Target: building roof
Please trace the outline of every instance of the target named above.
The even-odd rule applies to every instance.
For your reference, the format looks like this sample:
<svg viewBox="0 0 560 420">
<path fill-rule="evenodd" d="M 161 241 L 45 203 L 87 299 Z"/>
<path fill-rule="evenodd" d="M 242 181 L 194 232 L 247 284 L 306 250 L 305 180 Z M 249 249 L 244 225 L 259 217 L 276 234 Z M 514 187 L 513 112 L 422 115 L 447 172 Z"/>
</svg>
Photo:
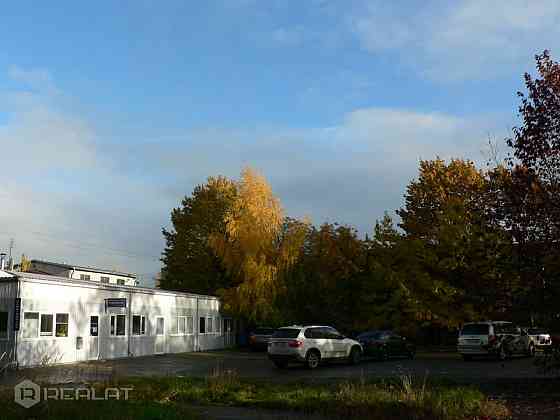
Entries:
<svg viewBox="0 0 560 420">
<path fill-rule="evenodd" d="M 138 277 L 133 273 L 128 273 L 111 270 L 97 268 L 89 266 L 83 266 L 73 265 L 61 263 L 46 261 L 33 259 L 30 263 L 38 263 L 50 265 L 55 266 L 62 268 L 73 270 L 83 271 L 97 273 L 106 274 L 124 277 L 134 278 Z"/>
<path fill-rule="evenodd" d="M 196 297 L 206 299 L 217 300 L 217 296 L 199 294 L 184 292 L 179 292 L 168 290 L 137 286 L 133 286 L 110 284 L 69 278 L 50 275 L 41 274 L 26 272 L 9 272 L 10 277 L 14 278 L 14 276 L 21 279 L 42 282 L 53 282 L 99 289 L 114 290 L 137 293 L 169 295 L 188 297 Z"/>
</svg>

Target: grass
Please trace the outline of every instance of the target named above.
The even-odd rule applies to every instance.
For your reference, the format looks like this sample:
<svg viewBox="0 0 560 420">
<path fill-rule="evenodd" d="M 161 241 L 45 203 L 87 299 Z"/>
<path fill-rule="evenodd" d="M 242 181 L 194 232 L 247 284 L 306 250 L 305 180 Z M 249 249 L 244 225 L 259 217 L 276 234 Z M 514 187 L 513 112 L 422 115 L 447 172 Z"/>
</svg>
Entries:
<svg viewBox="0 0 560 420">
<path fill-rule="evenodd" d="M 27 410 L 17 407 L 12 414 L 26 416 L 9 418 L 27 418 L 64 419 L 69 418 L 92 419 L 185 419 L 196 418 L 195 412 L 190 409 L 194 405 L 213 405 L 292 410 L 310 414 L 319 414 L 331 418 L 357 418 L 434 420 L 461 419 L 505 419 L 510 417 L 507 408 L 498 402 L 489 401 L 481 391 L 473 387 L 457 386 L 447 383 L 437 383 L 424 378 L 420 380 L 404 375 L 398 378 L 388 380 L 347 382 L 326 384 L 274 384 L 241 380 L 235 371 L 225 370 L 218 368 L 206 378 L 128 378 L 115 382 L 112 386 L 126 385 L 134 387 L 130 401 L 92 402 L 49 401 Z M 16 406 L 13 402 L 6 404 L 6 398 L 13 399 L 13 390 L 9 396 L 2 392 L 0 402 L 5 407 Z"/>
<path fill-rule="evenodd" d="M 186 420 L 190 419 L 197 420 L 201 417 L 189 407 L 178 405 L 162 404 L 158 402 L 142 401 L 56 401 L 42 402 L 35 406 L 28 409 L 17 406 L 13 401 L 13 397 L 9 402 L 2 398 L 2 410 L 0 414 L 1 419 L 38 419 L 61 420 L 74 419 L 95 420 L 99 419 L 116 420 Z"/>
<path fill-rule="evenodd" d="M 489 401 L 481 391 L 475 388 L 431 382 L 425 378 L 420 381 L 408 376 L 402 376 L 396 379 L 372 382 L 364 381 L 329 384 L 274 384 L 241 380 L 234 371 L 216 371 L 205 379 L 179 378 L 161 378 L 156 380 L 136 379 L 129 383 L 135 387 L 135 395 L 144 400 L 154 400 L 177 404 L 221 405 L 298 411 L 311 414 L 316 413 L 335 418 L 417 419 L 428 419 L 432 420 L 489 418 L 504 419 L 510 417 L 506 407 L 500 403 Z"/>
</svg>

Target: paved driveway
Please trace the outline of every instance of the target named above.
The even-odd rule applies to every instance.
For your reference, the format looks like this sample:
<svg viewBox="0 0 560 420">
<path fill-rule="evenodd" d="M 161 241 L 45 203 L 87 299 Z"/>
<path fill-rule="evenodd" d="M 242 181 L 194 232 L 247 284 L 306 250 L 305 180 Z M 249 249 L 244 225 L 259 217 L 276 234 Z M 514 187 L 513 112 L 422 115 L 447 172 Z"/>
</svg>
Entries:
<svg viewBox="0 0 560 420">
<path fill-rule="evenodd" d="M 313 381 L 386 377 L 407 374 L 417 376 L 442 377 L 468 382 L 484 382 L 506 378 L 531 378 L 540 376 L 533 365 L 533 358 L 516 358 L 502 363 L 492 360 L 481 360 L 465 362 L 454 353 L 418 353 L 416 360 L 392 360 L 384 362 L 372 361 L 363 362 L 356 366 L 350 366 L 344 363 L 332 363 L 311 371 L 301 366 L 295 365 L 282 370 L 275 368 L 267 359 L 265 353 L 257 353 L 237 351 L 219 351 L 213 352 L 154 356 L 92 362 L 32 369 L 25 369 L 9 374 L 2 379 L 3 384 L 13 383 L 24 377 L 47 383 L 59 383 L 103 381 L 126 376 L 186 376 L 205 377 L 216 369 L 234 369 L 242 378 L 263 379 L 274 382 Z"/>
</svg>

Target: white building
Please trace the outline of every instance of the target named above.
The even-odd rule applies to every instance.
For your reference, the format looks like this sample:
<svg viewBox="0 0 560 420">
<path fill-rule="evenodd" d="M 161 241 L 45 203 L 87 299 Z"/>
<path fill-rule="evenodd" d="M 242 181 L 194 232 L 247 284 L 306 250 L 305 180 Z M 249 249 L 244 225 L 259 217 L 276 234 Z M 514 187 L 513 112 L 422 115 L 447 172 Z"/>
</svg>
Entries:
<svg viewBox="0 0 560 420">
<path fill-rule="evenodd" d="M 220 315 L 220 302 L 217 297 L 167 291 L 158 289 L 121 285 L 32 273 L 8 272 L 0 271 L 0 351 L 2 365 L 9 361 L 21 367 L 91 360 L 220 349 L 234 344 L 233 321 Z"/>
<path fill-rule="evenodd" d="M 136 274 L 115 271 L 84 266 L 80 266 L 37 260 L 30 260 L 31 267 L 28 271 L 33 273 L 50 275 L 74 279 L 94 281 L 109 284 L 113 284 L 133 286 L 137 285 Z"/>
</svg>

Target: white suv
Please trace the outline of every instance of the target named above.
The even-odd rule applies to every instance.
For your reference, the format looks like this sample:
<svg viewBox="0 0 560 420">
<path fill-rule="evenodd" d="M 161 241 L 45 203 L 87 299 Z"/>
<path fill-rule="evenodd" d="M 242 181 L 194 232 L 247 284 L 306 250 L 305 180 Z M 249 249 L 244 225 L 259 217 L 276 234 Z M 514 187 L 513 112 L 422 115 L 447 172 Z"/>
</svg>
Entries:
<svg viewBox="0 0 560 420">
<path fill-rule="evenodd" d="M 344 359 L 353 364 L 359 363 L 363 351 L 360 343 L 344 336 L 330 326 L 291 326 L 277 329 L 269 341 L 268 350 L 268 357 L 277 367 L 282 368 L 286 367 L 288 363 L 293 362 L 305 363 L 308 368 L 313 369 L 317 367 L 321 361 L 328 360 Z"/>
<path fill-rule="evenodd" d="M 466 361 L 472 359 L 473 356 L 495 356 L 501 361 L 512 355 L 517 354 L 533 356 L 535 352 L 535 347 L 533 342 L 524 330 L 523 331 L 512 323 L 503 321 L 487 321 L 485 322 L 466 323 L 460 332 L 458 340 L 458 351 Z"/>
</svg>

